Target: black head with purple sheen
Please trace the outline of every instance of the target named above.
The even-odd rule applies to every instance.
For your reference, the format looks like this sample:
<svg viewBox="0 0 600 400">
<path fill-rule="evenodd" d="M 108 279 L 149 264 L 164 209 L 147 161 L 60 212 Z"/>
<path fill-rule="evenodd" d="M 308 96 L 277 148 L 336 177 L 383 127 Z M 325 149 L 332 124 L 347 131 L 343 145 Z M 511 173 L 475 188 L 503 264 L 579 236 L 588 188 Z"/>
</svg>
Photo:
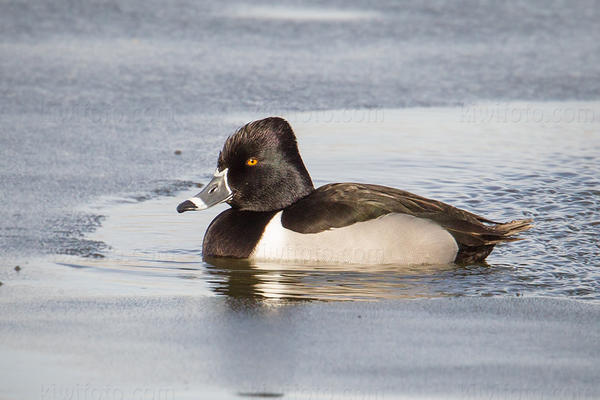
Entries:
<svg viewBox="0 0 600 400">
<path fill-rule="evenodd" d="M 228 202 L 233 208 L 256 211 L 271 211 L 283 209 L 309 194 L 314 190 L 314 186 L 301 158 L 298 149 L 295 135 L 289 123 L 282 118 L 272 117 L 249 123 L 241 128 L 226 140 L 218 160 L 218 170 L 222 171 L 227 168 L 227 181 L 233 195 Z"/>
</svg>

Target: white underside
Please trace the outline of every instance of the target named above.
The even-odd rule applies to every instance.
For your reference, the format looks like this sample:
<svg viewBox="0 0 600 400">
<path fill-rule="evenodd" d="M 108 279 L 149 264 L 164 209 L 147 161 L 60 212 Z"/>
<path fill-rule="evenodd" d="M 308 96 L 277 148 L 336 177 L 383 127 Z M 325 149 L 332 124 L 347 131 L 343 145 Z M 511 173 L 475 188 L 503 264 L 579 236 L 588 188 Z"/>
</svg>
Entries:
<svg viewBox="0 0 600 400">
<path fill-rule="evenodd" d="M 263 235 L 250 257 L 251 259 L 285 262 L 297 262 L 369 264 L 445 264 L 453 262 L 458 250 L 457 242 L 445 229 L 432 221 L 404 214 L 388 214 L 373 220 L 358 223 L 342 228 L 336 228 L 313 234 L 303 234 L 284 228 L 281 223 L 282 212 L 278 212 L 271 220 L 266 227 Z"/>
</svg>

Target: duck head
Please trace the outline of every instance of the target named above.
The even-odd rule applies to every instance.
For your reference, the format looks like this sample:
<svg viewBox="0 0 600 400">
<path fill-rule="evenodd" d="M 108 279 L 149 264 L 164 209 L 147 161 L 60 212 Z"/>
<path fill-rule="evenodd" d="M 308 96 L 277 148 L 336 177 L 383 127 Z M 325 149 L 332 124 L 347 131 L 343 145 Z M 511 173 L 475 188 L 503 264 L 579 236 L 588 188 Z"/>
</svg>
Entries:
<svg viewBox="0 0 600 400">
<path fill-rule="evenodd" d="M 295 135 L 289 123 L 282 118 L 272 117 L 249 123 L 241 128 L 227 139 L 219 156 L 215 173 L 212 179 L 200 193 L 178 205 L 177 212 L 202 210 L 226 201 L 232 208 L 253 211 L 273 211 L 282 209 L 311 193 L 315 188 L 300 156 Z"/>
</svg>

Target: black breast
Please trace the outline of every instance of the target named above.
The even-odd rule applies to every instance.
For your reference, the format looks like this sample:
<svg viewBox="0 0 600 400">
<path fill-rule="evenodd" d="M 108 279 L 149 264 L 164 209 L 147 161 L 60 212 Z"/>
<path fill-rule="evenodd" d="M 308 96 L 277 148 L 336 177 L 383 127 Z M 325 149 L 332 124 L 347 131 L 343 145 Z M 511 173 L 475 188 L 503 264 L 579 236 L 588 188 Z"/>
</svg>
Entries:
<svg viewBox="0 0 600 400">
<path fill-rule="evenodd" d="M 217 216 L 210 224 L 204 237 L 203 246 L 203 256 L 246 258 L 251 254 L 262 235 L 266 226 L 277 211 L 262 212 L 228 209 Z"/>
</svg>

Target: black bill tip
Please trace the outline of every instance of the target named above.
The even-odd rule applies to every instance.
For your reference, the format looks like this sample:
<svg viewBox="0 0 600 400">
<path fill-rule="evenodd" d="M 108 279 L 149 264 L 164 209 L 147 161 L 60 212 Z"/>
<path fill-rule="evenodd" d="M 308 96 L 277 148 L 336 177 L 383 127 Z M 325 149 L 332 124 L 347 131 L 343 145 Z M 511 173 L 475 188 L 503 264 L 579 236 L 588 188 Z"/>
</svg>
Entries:
<svg viewBox="0 0 600 400">
<path fill-rule="evenodd" d="M 198 207 L 191 201 L 190 200 L 186 200 L 178 205 L 177 208 L 178 213 L 182 213 L 186 211 L 198 210 L 197 209 Z"/>
</svg>

